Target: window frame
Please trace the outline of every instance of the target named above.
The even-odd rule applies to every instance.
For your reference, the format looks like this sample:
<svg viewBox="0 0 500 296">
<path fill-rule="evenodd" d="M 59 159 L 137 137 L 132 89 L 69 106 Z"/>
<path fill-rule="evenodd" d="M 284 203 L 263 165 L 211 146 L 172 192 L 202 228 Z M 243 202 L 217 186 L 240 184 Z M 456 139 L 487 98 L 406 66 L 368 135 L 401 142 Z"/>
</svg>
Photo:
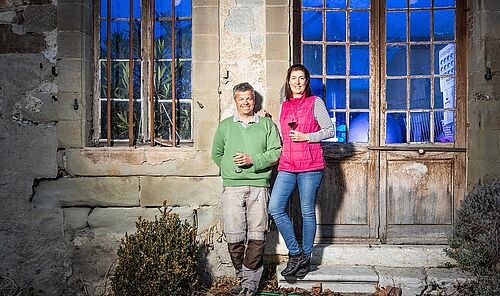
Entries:
<svg viewBox="0 0 500 296">
<path fill-rule="evenodd" d="M 369 28 L 370 76 L 369 99 L 369 137 L 367 143 L 352 143 L 347 141 L 343 144 L 366 146 L 371 149 L 393 149 L 425 146 L 437 150 L 451 150 L 456 149 L 462 151 L 465 147 L 466 90 L 466 41 L 465 20 L 466 6 L 464 0 L 455 0 L 455 39 L 451 42 L 455 42 L 455 101 L 454 108 L 455 130 L 454 141 L 446 143 L 434 142 L 434 137 L 428 142 L 410 142 L 389 144 L 385 144 L 385 120 L 386 114 L 384 109 L 386 94 L 385 64 L 386 54 L 385 30 L 386 20 L 386 0 L 370 0 Z M 302 0 L 293 0 L 292 27 L 291 37 L 292 41 L 292 63 L 302 63 Z M 346 51 L 346 62 L 349 57 Z M 323 60 L 323 68 L 327 62 Z M 350 30 L 346 25 L 346 31 Z M 431 43 L 433 51 L 434 43 Z"/>
<path fill-rule="evenodd" d="M 168 17 L 152 17 L 155 13 L 155 0 L 140 0 L 139 19 L 134 14 L 134 0 L 130 0 L 130 17 L 111 17 L 111 0 L 104 0 L 107 4 L 108 16 L 101 16 L 101 0 L 96 0 L 94 8 L 94 61 L 95 65 L 94 94 L 93 104 L 94 108 L 92 124 L 93 123 L 92 146 L 123 146 L 127 141 L 129 146 L 142 145 L 176 147 L 190 147 L 194 146 L 193 95 L 193 79 L 192 75 L 193 57 L 179 58 L 175 52 L 176 32 L 175 25 L 171 27 L 172 55 L 171 59 L 159 59 L 155 57 L 153 49 L 155 43 L 154 36 L 155 22 L 168 22 L 175 23 L 186 20 L 191 20 L 191 26 L 190 49 L 192 53 L 193 45 L 192 41 L 193 35 L 193 4 L 191 0 L 191 13 L 187 16 L 175 16 L 175 1 L 171 1 L 173 14 Z M 101 98 L 101 60 L 108 64 L 108 60 L 117 61 L 133 62 L 133 64 L 140 63 L 140 98 L 136 99 L 131 97 L 133 75 L 129 75 L 129 97 L 129 103 L 128 122 L 133 119 L 133 108 L 131 102 L 140 103 L 141 121 L 138 130 L 139 139 L 134 138 L 133 127 L 129 127 L 128 139 L 111 139 L 111 129 L 107 129 L 107 139 L 101 138 L 101 113 L 101 101 L 108 100 L 107 117 L 109 124 L 110 118 L 109 91 L 110 79 L 107 75 L 108 92 L 105 98 Z M 161 102 L 157 95 L 152 98 L 149 94 L 154 93 L 155 81 L 155 73 L 154 68 L 158 62 L 170 62 L 171 85 L 176 85 L 176 70 L 175 65 L 179 61 L 190 61 L 190 98 L 177 98 L 176 93 L 176 87 L 171 88 L 172 99 L 165 100 L 171 103 L 170 134 L 175 130 L 175 142 L 168 138 L 165 142 L 154 136 L 155 114 L 154 104 Z M 126 21 L 130 24 L 140 19 L 140 45 L 138 56 L 134 58 L 132 49 L 134 40 L 129 39 L 130 54 L 129 59 L 110 59 L 109 54 L 109 48 L 110 38 L 106 38 L 107 42 L 108 56 L 100 59 L 100 26 L 102 21 L 106 21 L 108 25 L 106 37 L 110 35 L 110 21 Z M 175 113 L 181 110 L 181 105 L 189 103 L 189 132 L 190 138 L 181 140 L 176 125 L 177 118 Z"/>
</svg>

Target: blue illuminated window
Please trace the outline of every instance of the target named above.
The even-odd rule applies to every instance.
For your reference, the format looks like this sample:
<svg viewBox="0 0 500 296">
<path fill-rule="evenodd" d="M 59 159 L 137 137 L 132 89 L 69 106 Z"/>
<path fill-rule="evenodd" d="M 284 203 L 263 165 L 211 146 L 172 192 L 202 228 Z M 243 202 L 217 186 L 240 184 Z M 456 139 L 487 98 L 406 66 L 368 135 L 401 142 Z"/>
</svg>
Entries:
<svg viewBox="0 0 500 296">
<path fill-rule="evenodd" d="M 385 61 L 385 104 L 386 108 L 385 125 L 385 143 L 389 144 L 406 143 L 423 143 L 454 142 L 455 123 L 454 119 L 455 109 L 455 0 L 413 0 L 408 2 L 396 0 L 387 0 L 386 4 Z"/>
<path fill-rule="evenodd" d="M 302 21 L 301 62 L 308 68 L 312 76 L 311 83 L 313 94 L 323 98 L 332 120 L 335 124 L 337 132 L 335 140 L 341 143 L 345 142 L 368 143 L 368 134 L 370 95 L 370 40 L 370 0 L 345 0 L 307 1 L 303 0 L 302 4 L 301 17 Z"/>
<path fill-rule="evenodd" d="M 107 133 L 111 133 L 110 139 L 115 143 L 129 139 L 129 122 L 132 126 L 134 143 L 169 143 L 174 146 L 181 141 L 192 141 L 192 104 L 191 81 L 192 57 L 191 49 L 192 43 L 192 8 L 191 0 L 154 1 L 154 7 L 148 7 L 152 2 L 143 0 L 133 0 L 132 8 L 129 1 L 109 0 L 101 0 L 98 20 L 99 42 L 100 46 L 98 60 L 100 78 L 99 115 L 99 140 L 108 139 Z M 154 31 L 153 40 L 144 38 L 142 29 Z M 133 63 L 132 85 L 130 85 L 130 63 L 131 59 Z M 146 19 L 150 19 L 154 10 L 154 23 L 142 21 Z M 154 100 L 148 98 L 152 86 L 154 90 Z M 133 105 L 133 113 L 131 123 L 129 107 Z M 149 115 L 150 107 L 154 108 L 154 117 Z M 148 66 L 150 61 L 154 61 L 152 69 Z M 132 90 L 132 99 L 128 94 Z M 132 22 L 133 30 L 129 29 Z M 129 52 L 132 45 L 132 54 Z M 108 119 L 108 108 L 110 115 Z M 154 127 L 153 131 L 148 129 Z"/>
<path fill-rule="evenodd" d="M 456 0 L 385 0 L 385 12 L 376 19 L 372 19 L 379 7 L 371 7 L 371 0 L 296 0 L 294 4 L 301 4 L 301 36 L 298 61 L 303 63 L 311 71 L 314 94 L 323 98 L 330 115 L 337 129 L 337 142 L 364 143 L 378 143 L 377 139 L 370 139 L 369 128 L 379 125 L 371 120 L 380 118 L 380 128 L 375 135 L 380 135 L 380 144 L 447 143 L 455 141 L 455 118 L 456 114 L 455 91 Z M 369 112 L 380 112 L 376 117 Z"/>
</svg>

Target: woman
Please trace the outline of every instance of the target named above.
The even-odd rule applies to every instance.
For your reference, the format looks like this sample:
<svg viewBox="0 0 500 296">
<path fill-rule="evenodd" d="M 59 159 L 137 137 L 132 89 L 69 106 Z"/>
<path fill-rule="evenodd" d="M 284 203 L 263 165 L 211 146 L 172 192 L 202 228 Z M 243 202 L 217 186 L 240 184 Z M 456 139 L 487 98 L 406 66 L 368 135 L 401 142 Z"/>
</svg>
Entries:
<svg viewBox="0 0 500 296">
<path fill-rule="evenodd" d="M 312 95 L 310 85 L 310 73 L 303 65 L 297 64 L 291 66 L 288 70 L 286 78 L 285 90 L 286 100 L 282 103 L 279 122 L 280 130 L 283 143 L 283 150 L 279 161 L 278 174 L 273 187 L 268 209 L 284 239 L 289 252 L 289 258 L 286 268 L 280 273 L 284 276 L 304 277 L 309 271 L 312 248 L 316 231 L 316 220 L 315 205 L 316 197 L 323 175 L 323 170 L 325 166 L 322 149 L 320 144 L 321 140 L 334 136 L 335 131 L 324 103 L 321 98 Z M 302 246 L 300 246 L 295 236 L 293 227 L 289 216 L 285 211 L 296 185 L 298 186 L 303 224 L 302 235 Z"/>
</svg>

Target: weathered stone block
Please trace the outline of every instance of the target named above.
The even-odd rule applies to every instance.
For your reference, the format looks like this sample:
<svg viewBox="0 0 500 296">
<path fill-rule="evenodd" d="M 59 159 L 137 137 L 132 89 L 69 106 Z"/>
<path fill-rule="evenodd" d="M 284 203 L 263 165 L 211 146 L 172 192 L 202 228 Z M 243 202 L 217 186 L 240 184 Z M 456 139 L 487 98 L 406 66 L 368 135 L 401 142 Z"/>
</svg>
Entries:
<svg viewBox="0 0 500 296">
<path fill-rule="evenodd" d="M 0 24 L 9 24 L 13 23 L 15 18 L 17 14 L 15 11 L 2 11 L 4 12 L 0 12 Z"/>
<path fill-rule="evenodd" d="M 266 73 L 267 89 L 281 89 L 284 85 L 286 76 L 286 72 L 289 66 L 288 60 L 283 60 L 279 61 L 266 61 Z M 278 98 L 267 98 L 270 100 L 275 100 Z"/>
<path fill-rule="evenodd" d="M 53 5 L 30 5 L 25 8 L 23 13 L 25 30 L 27 32 L 41 32 L 50 31 L 54 30 L 57 26 L 57 8 Z"/>
<path fill-rule="evenodd" d="M 468 153 L 471 158 L 478 160 L 491 161 L 495 161 L 500 159 L 500 130 L 492 130 L 483 129 L 479 130 L 474 130 L 474 132 L 470 134 L 468 139 L 470 144 Z"/>
<path fill-rule="evenodd" d="M 27 287 L 31 287 L 35 290 L 40 290 L 42 294 L 51 295 L 63 295 L 64 283 L 69 268 L 63 264 L 68 261 L 69 251 L 65 244 L 62 228 L 62 217 L 61 213 L 51 211 L 51 212 L 30 211 L 22 216 L 26 221 L 12 220 L 12 214 L 9 220 L 10 225 L 7 229 L 3 228 L 0 237 L 2 244 L 2 253 L 0 256 L 0 269 L 4 275 L 12 276 L 13 280 L 20 286 Z"/>
<path fill-rule="evenodd" d="M 483 8 L 486 10 L 495 11 L 500 11 L 500 2 L 495 0 L 482 0 L 483 4 Z M 471 2 L 476 2 L 474 1 L 473 1 Z"/>
<path fill-rule="evenodd" d="M 219 57 L 219 40 L 218 35 L 207 34 L 205 35 L 194 35 L 192 43 L 193 49 L 193 60 L 200 61 L 218 61 Z"/>
<path fill-rule="evenodd" d="M 192 31 L 193 36 L 200 34 L 218 34 L 218 11 L 217 7 L 193 7 L 192 11 L 193 15 L 193 19 L 198 20 L 195 22 L 193 22 L 193 26 Z"/>
<path fill-rule="evenodd" d="M 31 93 L 22 98 L 19 103 L 19 109 L 20 114 L 24 120 L 28 120 L 32 122 L 39 123 L 46 123 L 53 122 L 57 120 L 57 115 L 55 103 L 52 97 L 52 94 L 42 93 Z"/>
<path fill-rule="evenodd" d="M 135 224 L 140 216 L 147 220 L 154 220 L 155 216 L 160 217 L 161 214 L 158 208 L 95 208 L 90 214 L 88 219 L 90 227 L 94 232 L 99 234 L 108 233 L 112 233 L 124 235 L 126 233 L 130 234 L 136 232 Z M 189 223 L 193 223 L 193 213 L 192 208 L 186 207 L 180 208 L 173 208 L 172 212 L 179 214 L 179 217 L 182 221 L 186 219 Z"/>
<path fill-rule="evenodd" d="M 266 5 L 279 5 L 283 6 L 288 7 L 289 3 L 289 1 L 285 0 L 266 0 Z"/>
<path fill-rule="evenodd" d="M 92 209 L 83 207 L 76 207 L 72 208 L 63 208 L 64 218 L 64 225 L 65 229 L 76 230 L 82 229 L 88 227 L 88 217 Z"/>
<path fill-rule="evenodd" d="M 222 220 L 222 210 L 220 206 L 206 206 L 197 209 L 198 227 L 198 234 L 206 231 L 210 228 L 216 227 Z"/>
<path fill-rule="evenodd" d="M 279 112 L 280 108 L 281 100 L 284 95 L 284 90 L 283 88 L 279 89 L 272 88 L 268 88 L 267 90 L 265 103 L 265 107 L 266 109 L 272 116 L 273 121 L 276 123 L 279 121 Z"/>
<path fill-rule="evenodd" d="M 284 7 L 266 7 L 266 33 L 287 33 L 289 28 L 289 15 L 288 8 L 284 10 Z"/>
<path fill-rule="evenodd" d="M 403 267 L 408 268 L 433 267 L 444 266 L 454 261 L 447 257 L 443 250 L 446 246 L 442 245 L 373 245 L 364 245 L 360 244 L 350 245 L 336 245 L 328 245 L 318 251 L 321 252 L 321 264 L 330 263 L 338 265 L 368 265 L 390 267 Z M 313 253 L 313 262 L 316 256 Z M 391 257 L 391 261 L 386 259 Z M 313 250 L 315 254 L 317 251 Z"/>
<path fill-rule="evenodd" d="M 289 34 L 266 34 L 266 60 L 287 60 L 289 56 Z"/>
<path fill-rule="evenodd" d="M 211 151 L 211 148 L 213 140 L 213 136 L 215 133 L 218 123 L 219 122 L 213 121 L 217 118 L 213 117 L 210 119 L 198 119 L 193 123 L 194 127 L 198 130 L 203 130 L 203 133 L 196 133 L 194 139 L 196 148 L 202 150 Z"/>
<path fill-rule="evenodd" d="M 78 59 L 61 59 L 58 63 L 59 73 L 57 77 L 58 84 L 60 92 L 81 92 L 82 82 L 82 61 Z"/>
<path fill-rule="evenodd" d="M 255 32 L 255 25 L 256 27 L 255 20 L 254 11 L 250 7 L 246 6 L 235 6 L 230 9 L 229 14 L 225 20 L 224 25 L 225 30 L 229 32 L 245 34 L 246 33 L 251 33 Z"/>
<path fill-rule="evenodd" d="M 192 206 L 215 205 L 219 203 L 219 198 L 222 187 L 222 182 L 220 178 L 216 177 L 207 177 L 203 178 L 193 177 L 140 177 L 141 186 L 140 197 L 141 206 L 161 206 L 165 200 L 168 206 Z"/>
<path fill-rule="evenodd" d="M 500 11 L 494 11 L 488 10 L 490 11 L 486 11 L 482 12 L 482 14 L 481 31 L 485 33 L 482 37 L 488 40 L 500 39 L 498 33 L 500 29 L 500 22 L 499 24 L 498 20 L 500 17 Z"/>
<path fill-rule="evenodd" d="M 0 158 L 0 167 L 3 174 L 14 173 L 19 173 L 38 178 L 50 178 L 57 176 L 57 165 L 56 158 L 57 154 L 56 137 L 56 131 L 55 126 L 42 124 L 34 125 L 23 125 L 12 122 L 4 121 L 0 123 L 0 147 L 2 147 L 2 152 L 5 157 Z"/>
<path fill-rule="evenodd" d="M 59 57 L 64 58 L 81 58 L 82 56 L 81 51 L 82 53 L 82 37 L 83 33 L 76 31 L 63 31 L 58 33 L 58 51 Z"/>
<path fill-rule="evenodd" d="M 378 273 L 379 279 L 378 284 L 383 287 L 392 286 L 398 287 L 402 289 L 402 295 L 408 296 L 413 295 L 420 295 L 421 291 L 425 290 L 426 284 L 425 280 L 426 276 L 424 269 L 416 268 L 393 268 L 375 267 L 376 272 Z"/>
<path fill-rule="evenodd" d="M 45 48 L 45 37 L 41 34 L 34 33 L 30 34 L 20 35 L 13 33 L 11 25 L 0 24 L 0 40 L 3 40 L 0 44 L 0 54 L 17 53 L 37 53 L 42 52 Z"/>
<path fill-rule="evenodd" d="M 84 146 L 84 137 L 82 133 L 82 121 L 59 121 L 57 124 L 57 140 L 59 148 L 75 148 Z"/>
<path fill-rule="evenodd" d="M 498 168 L 500 167 L 500 161 L 478 160 L 474 158 L 477 155 L 471 155 L 467 163 L 468 166 L 467 171 L 467 185 L 468 183 L 467 192 L 471 191 L 473 187 L 479 183 L 484 184 L 488 183 L 496 179 L 500 179 L 500 172 Z"/>
<path fill-rule="evenodd" d="M 218 0 L 193 0 L 192 2 L 192 6 L 195 7 L 212 6 L 217 6 L 218 4 Z"/>
<path fill-rule="evenodd" d="M 236 0 L 236 5 L 247 6 L 262 6 L 264 4 L 264 0 Z"/>
<path fill-rule="evenodd" d="M 83 31 L 83 24 L 85 20 L 82 18 L 83 16 L 84 5 L 77 3 L 60 3 L 58 6 L 57 15 L 58 23 L 58 27 L 59 31 Z"/>
<path fill-rule="evenodd" d="M 193 62 L 192 67 L 193 65 L 192 72 L 193 81 L 204 82 L 201 84 L 194 84 L 194 87 L 201 90 L 205 90 L 210 92 L 214 92 L 215 95 L 217 91 L 217 86 L 219 83 L 219 62 Z M 203 88 L 198 87 L 203 85 Z"/>
<path fill-rule="evenodd" d="M 82 113 L 83 107 L 81 101 L 81 93 L 74 93 L 60 92 L 57 96 L 56 109 L 57 107 L 57 115 L 59 120 L 78 121 L 82 119 Z M 75 110 L 75 99 L 79 106 L 78 110 Z"/>
<path fill-rule="evenodd" d="M 45 208 L 81 206 L 95 206 L 99 207 L 108 206 L 120 206 L 131 207 L 139 205 L 139 179 L 136 177 L 118 178 L 106 177 L 98 178 L 62 178 L 52 181 L 43 181 L 36 187 L 33 202 L 36 207 Z"/>
<path fill-rule="evenodd" d="M 214 176 L 218 175 L 218 168 L 213 162 L 210 157 L 210 152 L 206 151 L 198 151 L 191 148 L 143 148 L 114 147 L 110 148 L 96 148 L 74 149 L 67 149 L 67 170 L 71 175 L 86 176 L 119 176 L 123 175 L 176 176 Z"/>
</svg>

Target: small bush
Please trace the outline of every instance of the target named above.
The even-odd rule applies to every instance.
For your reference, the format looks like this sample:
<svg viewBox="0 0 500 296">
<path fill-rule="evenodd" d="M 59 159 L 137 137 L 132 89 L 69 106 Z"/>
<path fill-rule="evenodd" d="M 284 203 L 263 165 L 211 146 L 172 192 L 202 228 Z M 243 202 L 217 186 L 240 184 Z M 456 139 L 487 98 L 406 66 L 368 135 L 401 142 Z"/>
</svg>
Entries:
<svg viewBox="0 0 500 296">
<path fill-rule="evenodd" d="M 198 266 L 199 258 L 196 240 L 196 229 L 185 222 L 181 222 L 177 214 L 169 213 L 162 209 L 160 218 L 155 218 L 155 221 L 148 221 L 141 218 L 136 223 L 137 230 L 135 234 L 124 236 L 118 251 L 118 264 L 111 279 L 113 291 L 117 295 L 191 295 L 198 281 Z"/>
<path fill-rule="evenodd" d="M 458 288 L 458 296 L 500 296 L 500 275 L 496 275 L 486 276 L 481 276 L 465 284 Z"/>
<path fill-rule="evenodd" d="M 453 230 L 453 234 L 449 241 L 449 247 L 446 251 L 447 254 L 458 262 L 462 269 L 469 271 L 476 275 L 486 275 L 498 272 L 497 268 L 500 267 L 500 181 L 497 180 L 488 185 L 478 187 L 466 196 L 461 205 Z"/>
<path fill-rule="evenodd" d="M 459 295 L 476 295 L 487 296 L 500 295 L 500 181 L 498 180 L 488 185 L 477 187 L 470 193 L 463 200 L 456 219 L 452 235 L 449 241 L 449 247 L 445 251 L 448 256 L 456 260 L 461 268 L 472 273 L 475 277 L 460 289 Z"/>
</svg>

